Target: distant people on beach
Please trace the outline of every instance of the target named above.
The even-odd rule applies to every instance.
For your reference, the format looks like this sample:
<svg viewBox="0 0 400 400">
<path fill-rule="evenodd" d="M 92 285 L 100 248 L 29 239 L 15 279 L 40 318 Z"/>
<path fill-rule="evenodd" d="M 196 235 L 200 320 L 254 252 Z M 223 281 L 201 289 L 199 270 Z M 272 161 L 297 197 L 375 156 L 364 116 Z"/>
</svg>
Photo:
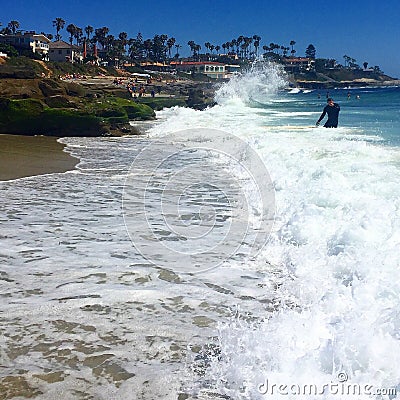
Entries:
<svg viewBox="0 0 400 400">
<path fill-rule="evenodd" d="M 65 80 L 82 79 L 86 79 L 88 78 L 84 75 L 78 74 L 73 73 L 75 74 L 70 74 L 60 75 L 57 77 L 61 80 Z"/>
<path fill-rule="evenodd" d="M 337 128 L 338 124 L 338 120 L 340 109 L 340 108 L 339 104 L 335 103 L 332 98 L 328 98 L 327 100 L 327 104 L 324 108 L 322 113 L 320 117 L 316 123 L 316 126 L 319 126 L 320 123 L 327 113 L 328 119 L 324 125 L 325 128 Z"/>
</svg>

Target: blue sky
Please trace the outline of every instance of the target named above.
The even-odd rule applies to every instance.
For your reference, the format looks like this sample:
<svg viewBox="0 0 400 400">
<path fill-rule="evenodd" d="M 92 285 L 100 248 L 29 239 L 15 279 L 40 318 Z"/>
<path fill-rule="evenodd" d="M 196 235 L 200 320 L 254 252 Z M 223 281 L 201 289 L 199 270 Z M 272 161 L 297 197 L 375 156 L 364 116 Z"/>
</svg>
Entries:
<svg viewBox="0 0 400 400">
<path fill-rule="evenodd" d="M 137 1 L 129 0 L 98 1 L 72 0 L 46 2 L 35 0 L 0 0 L 0 21 L 4 26 L 12 19 L 19 20 L 22 29 L 55 33 L 51 21 L 58 17 L 83 28 L 88 25 L 95 27 L 107 26 L 116 37 L 120 31 L 126 31 L 131 38 L 140 31 L 145 39 L 163 33 L 177 38 L 177 43 L 182 44 L 181 55 L 189 54 L 188 40 L 193 40 L 204 48 L 204 43 L 221 44 L 241 35 L 250 36 L 256 34 L 261 36 L 261 45 L 267 45 L 272 42 L 287 46 L 291 40 L 296 41 L 296 55 L 303 56 L 307 46 L 311 43 L 316 47 L 317 57 L 334 58 L 343 64 L 343 55 L 347 55 L 357 60 L 360 65 L 366 60 L 370 66 L 379 65 L 383 71 L 394 77 L 400 77 L 400 53 L 399 48 L 400 26 L 398 19 L 400 12 L 400 1 L 392 0 L 373 1 L 369 0 L 296 1 L 288 0 L 241 1 L 203 0 L 194 2 L 181 0 L 159 1 Z M 68 35 L 64 30 L 63 39 L 67 39 Z"/>
</svg>

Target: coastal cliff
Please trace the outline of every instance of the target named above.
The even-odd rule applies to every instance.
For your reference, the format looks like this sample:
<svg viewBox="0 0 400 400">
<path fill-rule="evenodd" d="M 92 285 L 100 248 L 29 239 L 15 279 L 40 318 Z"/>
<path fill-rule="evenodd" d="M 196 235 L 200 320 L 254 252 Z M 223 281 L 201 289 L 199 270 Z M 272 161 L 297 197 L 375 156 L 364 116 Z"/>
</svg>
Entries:
<svg viewBox="0 0 400 400">
<path fill-rule="evenodd" d="M 75 66 L 65 63 L 49 64 L 20 57 L 16 61 L 11 59 L 0 64 L 0 133 L 57 136 L 116 136 L 139 133 L 128 121 L 155 119 L 155 111 L 165 107 L 186 106 L 202 109 L 213 103 L 213 85 L 206 82 L 197 82 L 186 79 L 178 81 L 174 79 L 151 79 L 143 76 L 133 79 L 131 75 L 123 71 L 90 66 Z M 134 93 L 128 90 L 129 85 L 143 88 L 143 95 L 132 97 Z"/>
<path fill-rule="evenodd" d="M 145 104 L 139 104 L 124 98 L 117 97 L 114 93 L 97 93 L 86 88 L 81 84 L 63 80 L 58 77 L 42 63 L 26 59 L 15 64 L 11 61 L 0 66 L 0 133 L 32 135 L 63 136 L 89 136 L 120 135 L 134 132 L 129 124 L 129 120 L 147 120 L 156 118 L 152 108 Z"/>
</svg>

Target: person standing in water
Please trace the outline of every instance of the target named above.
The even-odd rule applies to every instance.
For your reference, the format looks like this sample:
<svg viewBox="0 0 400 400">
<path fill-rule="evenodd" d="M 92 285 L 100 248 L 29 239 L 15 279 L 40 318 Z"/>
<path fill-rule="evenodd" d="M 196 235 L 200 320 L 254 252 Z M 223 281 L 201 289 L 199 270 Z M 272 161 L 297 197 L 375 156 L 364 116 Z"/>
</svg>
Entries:
<svg viewBox="0 0 400 400">
<path fill-rule="evenodd" d="M 340 108 L 339 104 L 335 103 L 334 102 L 332 98 L 328 98 L 327 101 L 328 104 L 324 107 L 323 111 L 320 117 L 316 123 L 316 126 L 319 126 L 320 122 L 324 118 L 327 113 L 328 115 L 328 119 L 324 125 L 325 128 L 337 128 L 338 124 L 338 120 L 340 109 Z"/>
</svg>

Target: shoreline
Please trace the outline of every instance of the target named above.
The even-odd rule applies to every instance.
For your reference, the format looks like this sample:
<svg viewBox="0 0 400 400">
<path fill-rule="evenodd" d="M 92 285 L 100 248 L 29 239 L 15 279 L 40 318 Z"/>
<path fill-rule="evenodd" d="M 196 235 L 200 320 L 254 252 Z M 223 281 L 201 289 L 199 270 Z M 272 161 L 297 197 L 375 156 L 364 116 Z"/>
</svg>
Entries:
<svg viewBox="0 0 400 400">
<path fill-rule="evenodd" d="M 8 181 L 21 178 L 53 173 L 62 173 L 73 170 L 79 162 L 78 158 L 72 156 L 63 149 L 67 146 L 57 141 L 59 137 L 0 134 L 0 181 Z"/>
</svg>

